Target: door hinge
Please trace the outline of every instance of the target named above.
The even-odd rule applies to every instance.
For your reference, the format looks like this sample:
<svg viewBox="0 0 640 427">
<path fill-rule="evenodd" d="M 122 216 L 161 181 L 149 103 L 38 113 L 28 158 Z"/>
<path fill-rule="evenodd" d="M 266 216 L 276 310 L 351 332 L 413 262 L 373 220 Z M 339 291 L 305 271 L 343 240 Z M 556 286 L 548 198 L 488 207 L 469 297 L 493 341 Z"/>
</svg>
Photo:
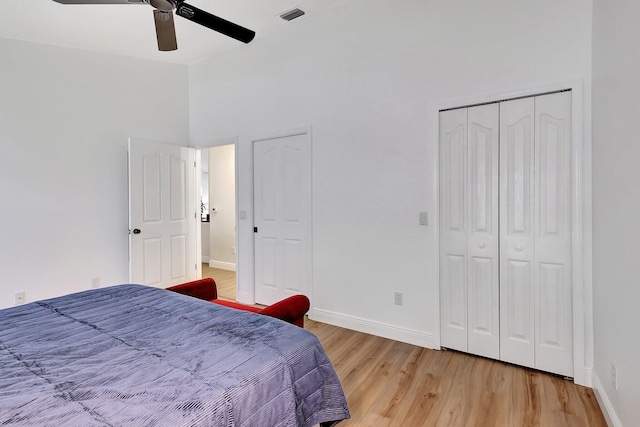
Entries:
<svg viewBox="0 0 640 427">
<path fill-rule="evenodd" d="M 254 227 L 254 233 L 257 233 L 258 231 L 258 227 Z"/>
</svg>

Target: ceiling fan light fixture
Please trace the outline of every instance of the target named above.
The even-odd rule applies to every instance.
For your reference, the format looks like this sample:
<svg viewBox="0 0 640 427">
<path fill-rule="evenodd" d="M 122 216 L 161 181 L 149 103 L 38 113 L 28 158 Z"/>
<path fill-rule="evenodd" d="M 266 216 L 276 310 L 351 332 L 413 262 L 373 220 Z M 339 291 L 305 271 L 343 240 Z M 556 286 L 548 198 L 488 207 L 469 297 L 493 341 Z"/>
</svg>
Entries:
<svg viewBox="0 0 640 427">
<path fill-rule="evenodd" d="M 304 11 L 298 8 L 294 8 L 294 9 L 284 12 L 278 16 L 284 20 L 289 21 L 290 21 L 305 15 Z"/>
</svg>

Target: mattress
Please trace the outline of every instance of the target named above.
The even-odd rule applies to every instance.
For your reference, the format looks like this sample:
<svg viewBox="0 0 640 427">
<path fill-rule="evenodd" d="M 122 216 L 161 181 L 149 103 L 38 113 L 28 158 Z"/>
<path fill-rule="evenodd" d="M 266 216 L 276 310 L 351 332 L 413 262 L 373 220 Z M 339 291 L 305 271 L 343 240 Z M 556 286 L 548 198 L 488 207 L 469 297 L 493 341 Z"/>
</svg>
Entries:
<svg viewBox="0 0 640 427">
<path fill-rule="evenodd" d="M 165 290 L 138 285 L 121 285 L 112 287 L 87 291 L 0 310 L 0 425 L 63 426 L 296 426 L 331 425 L 349 417 L 347 403 L 338 378 L 322 346 L 312 333 L 274 318 L 233 309 Z"/>
</svg>

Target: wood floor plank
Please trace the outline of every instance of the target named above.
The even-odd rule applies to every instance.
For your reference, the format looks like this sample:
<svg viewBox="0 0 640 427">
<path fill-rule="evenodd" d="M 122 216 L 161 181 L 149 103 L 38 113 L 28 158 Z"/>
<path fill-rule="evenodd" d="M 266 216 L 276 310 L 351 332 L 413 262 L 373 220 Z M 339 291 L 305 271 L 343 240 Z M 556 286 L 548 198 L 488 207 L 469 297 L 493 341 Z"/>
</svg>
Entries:
<svg viewBox="0 0 640 427">
<path fill-rule="evenodd" d="M 424 361 L 426 353 L 417 347 L 409 346 L 411 350 L 400 372 L 399 381 L 388 381 L 388 393 L 393 395 L 387 402 L 383 401 L 386 406 L 381 408 L 386 417 L 395 420 L 397 424 L 406 425 L 412 420 L 423 424 L 429 416 L 437 412 L 439 406 L 437 390 L 440 384 L 440 378 L 435 377 L 427 368 L 430 361 Z M 419 369 L 422 365 L 426 369 Z"/>
<path fill-rule="evenodd" d="M 202 263 L 202 277 L 205 278 L 211 277 L 215 280 L 219 298 L 234 301 L 236 300 L 236 272 L 234 271 L 221 269 L 210 267 L 208 263 Z"/>
<path fill-rule="evenodd" d="M 304 326 L 318 337 L 331 359 L 345 391 L 352 417 L 339 425 L 346 427 L 360 426 L 391 427 L 449 426 L 507 427 L 536 426 L 571 427 L 576 426 L 605 427 L 606 423 L 591 389 L 575 385 L 571 381 L 552 375 L 492 360 L 453 351 L 435 351 L 308 320 Z"/>
</svg>

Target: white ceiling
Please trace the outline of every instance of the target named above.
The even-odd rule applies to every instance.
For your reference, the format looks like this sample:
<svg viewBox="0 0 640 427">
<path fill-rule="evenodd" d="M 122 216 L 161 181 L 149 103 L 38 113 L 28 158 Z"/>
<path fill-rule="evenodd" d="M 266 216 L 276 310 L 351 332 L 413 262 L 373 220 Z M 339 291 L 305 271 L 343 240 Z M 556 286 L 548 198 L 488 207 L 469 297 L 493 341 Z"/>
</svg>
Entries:
<svg viewBox="0 0 640 427">
<path fill-rule="evenodd" d="M 150 5 L 122 4 L 96 5 L 63 5 L 50 0 L 3 0 L 0 16 L 0 37 L 92 50 L 174 63 L 189 64 L 205 59 L 227 50 L 245 46 L 241 43 L 175 15 L 178 50 L 170 52 L 158 52 L 152 9 Z M 187 0 L 187 3 L 252 30 L 256 31 L 256 40 L 268 34 L 282 29 L 289 25 L 304 25 L 304 20 L 344 0 Z M 291 22 L 283 21 L 278 15 L 297 7 L 302 9 L 308 14 Z"/>
</svg>

